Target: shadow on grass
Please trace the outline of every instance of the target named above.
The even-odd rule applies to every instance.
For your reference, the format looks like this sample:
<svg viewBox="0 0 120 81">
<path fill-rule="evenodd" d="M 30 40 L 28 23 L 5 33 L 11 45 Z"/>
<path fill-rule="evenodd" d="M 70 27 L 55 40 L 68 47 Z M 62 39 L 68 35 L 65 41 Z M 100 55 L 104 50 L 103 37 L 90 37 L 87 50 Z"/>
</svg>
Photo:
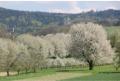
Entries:
<svg viewBox="0 0 120 81">
<path fill-rule="evenodd" d="M 115 74 L 113 73 L 117 74 L 115 73 L 120 73 L 120 72 L 98 72 L 100 73 L 107 74 L 112 73 Z"/>
<path fill-rule="evenodd" d="M 86 71 L 88 70 L 69 70 L 65 69 L 67 70 L 58 70 L 55 72 L 76 72 L 81 71 L 79 72 L 83 71 L 81 72 Z"/>
</svg>

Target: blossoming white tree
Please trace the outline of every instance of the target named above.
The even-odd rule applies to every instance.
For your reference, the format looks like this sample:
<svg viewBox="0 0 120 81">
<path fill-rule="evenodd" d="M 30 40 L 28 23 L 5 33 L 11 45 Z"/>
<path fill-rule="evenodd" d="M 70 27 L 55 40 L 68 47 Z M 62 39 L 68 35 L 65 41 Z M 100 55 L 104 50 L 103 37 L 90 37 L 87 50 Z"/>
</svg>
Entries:
<svg viewBox="0 0 120 81">
<path fill-rule="evenodd" d="M 62 59 L 66 57 L 68 54 L 68 47 L 69 43 L 70 39 L 69 41 L 70 35 L 69 34 L 59 33 L 55 34 L 56 35 L 52 34 L 49 34 L 44 37 L 45 40 L 49 40 L 49 44 L 50 48 L 49 46 L 49 52 L 48 57 L 50 61 L 49 60 L 49 64 L 52 64 L 48 66 L 54 65 L 53 66 L 57 65 L 55 66 L 64 66 L 65 65 L 63 60 L 62 62 Z M 50 59 L 51 57 L 51 61 Z"/>
<path fill-rule="evenodd" d="M 63 57 L 64 57 L 68 54 L 67 47 L 67 46 L 69 42 L 68 41 L 69 39 L 68 38 L 70 35 L 69 34 L 59 33 L 54 35 L 53 34 L 49 34 L 43 38 L 47 39 L 45 40 L 49 40 L 49 41 L 53 47 L 52 47 L 54 51 L 54 56 L 58 56 L 62 58 Z"/>
<path fill-rule="evenodd" d="M 107 62 L 111 63 L 112 61 L 113 60 L 109 58 L 112 58 L 113 54 L 113 52 L 110 45 L 109 41 L 107 39 L 106 33 L 103 28 L 102 26 L 96 24 L 90 23 L 84 24 L 86 23 L 82 23 L 80 24 L 76 24 L 72 26 L 70 30 L 71 38 L 71 47 L 70 52 L 71 56 L 78 58 L 87 62 L 89 66 L 89 70 L 92 70 L 94 66 L 94 64 L 102 61 L 106 59 L 110 61 Z"/>
<path fill-rule="evenodd" d="M 33 68 L 33 71 L 36 72 L 36 68 L 40 67 L 41 64 L 44 60 L 44 56 L 42 52 L 42 47 L 43 49 L 42 42 L 43 44 L 42 40 L 40 44 L 40 38 L 39 40 L 35 37 L 31 35 L 25 34 L 27 35 L 22 35 L 17 38 L 18 41 L 26 45 L 29 53 L 30 54 L 30 58 L 31 68 Z"/>
<path fill-rule="evenodd" d="M 7 72 L 7 76 L 9 76 L 9 72 L 11 68 L 12 68 L 16 58 L 16 54 L 18 53 L 18 48 L 16 44 L 17 43 L 15 43 L 12 41 L 8 39 L 0 39 L 0 54 L 1 52 L 0 57 L 1 55 L 0 62 L 1 60 L 0 65 L 2 66 L 3 70 L 5 70 Z"/>
<path fill-rule="evenodd" d="M 26 74 L 27 72 L 27 71 L 30 67 L 30 59 L 31 61 L 30 56 L 28 52 L 27 48 L 28 47 L 23 44 L 18 42 L 16 43 L 18 46 L 18 53 L 16 55 L 16 59 L 14 63 L 14 67 L 17 71 L 19 75 L 20 70 L 26 70 Z"/>
</svg>

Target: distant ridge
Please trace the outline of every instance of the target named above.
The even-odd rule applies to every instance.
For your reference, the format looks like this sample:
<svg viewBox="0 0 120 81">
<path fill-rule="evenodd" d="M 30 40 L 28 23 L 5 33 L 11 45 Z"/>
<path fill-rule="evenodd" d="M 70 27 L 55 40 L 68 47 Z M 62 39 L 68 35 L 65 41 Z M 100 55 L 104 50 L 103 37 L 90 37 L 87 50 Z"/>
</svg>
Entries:
<svg viewBox="0 0 120 81">
<path fill-rule="evenodd" d="M 9 29 L 7 30 L 12 30 L 10 29 L 15 28 L 15 30 L 19 33 L 29 32 L 33 32 L 33 30 L 38 30 L 42 28 L 54 27 L 58 27 L 71 24 L 75 23 L 84 22 L 92 22 L 104 25 L 111 26 L 116 25 L 120 25 L 120 10 L 114 10 L 112 9 L 101 11 L 96 12 L 92 11 L 84 13 L 74 14 L 58 13 L 39 12 L 35 11 L 31 12 L 33 11 L 23 11 L 8 9 L 0 7 L 0 27 L 3 27 Z"/>
</svg>

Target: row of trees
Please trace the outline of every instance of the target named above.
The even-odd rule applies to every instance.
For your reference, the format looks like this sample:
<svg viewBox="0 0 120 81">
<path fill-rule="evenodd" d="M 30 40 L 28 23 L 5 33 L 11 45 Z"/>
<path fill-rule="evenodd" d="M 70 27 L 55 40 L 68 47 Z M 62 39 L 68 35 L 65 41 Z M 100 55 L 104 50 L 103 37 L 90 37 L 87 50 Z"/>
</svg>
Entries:
<svg viewBox="0 0 120 81">
<path fill-rule="evenodd" d="M 111 39 L 111 45 L 113 49 L 114 49 L 116 54 L 115 53 L 114 60 L 114 65 L 117 71 L 120 67 L 120 31 L 118 30 L 114 32 L 112 32 L 109 36 L 110 41 Z"/>
<path fill-rule="evenodd" d="M 69 54 L 68 49 L 70 35 L 68 34 L 59 33 L 54 35 L 52 34 L 51 34 L 44 36 L 33 36 L 28 34 L 24 34 L 17 37 L 12 40 L 3 38 L 0 38 L 0 70 L 2 71 L 6 71 L 8 76 L 9 76 L 9 72 L 10 70 L 14 70 L 18 72 L 18 75 L 21 70 L 25 70 L 27 74 L 28 70 L 33 69 L 33 72 L 36 72 L 36 69 L 47 67 L 51 67 L 66 66 L 71 65 L 80 64 L 78 63 L 80 62 L 75 59 L 71 58 L 67 58 L 65 57 Z"/>
<path fill-rule="evenodd" d="M 110 44 L 111 43 L 107 40 L 107 36 L 102 26 L 91 23 L 86 24 L 82 23 L 84 24 L 76 24 L 72 26 L 69 33 L 67 34 L 61 33 L 53 34 L 49 34 L 45 36 L 34 36 L 27 34 L 20 35 L 13 39 L 14 40 L 0 38 L 0 70 L 2 71 L 6 71 L 8 76 L 9 76 L 9 71 L 11 70 L 15 70 L 19 73 L 21 70 L 25 70 L 27 72 L 26 73 L 31 69 L 34 71 L 32 72 L 36 72 L 36 69 L 47 67 L 69 66 L 72 65 L 89 64 L 89 69 L 92 70 L 94 65 L 97 64 L 101 64 L 112 63 L 113 61 L 114 52 L 111 47 Z"/>
</svg>

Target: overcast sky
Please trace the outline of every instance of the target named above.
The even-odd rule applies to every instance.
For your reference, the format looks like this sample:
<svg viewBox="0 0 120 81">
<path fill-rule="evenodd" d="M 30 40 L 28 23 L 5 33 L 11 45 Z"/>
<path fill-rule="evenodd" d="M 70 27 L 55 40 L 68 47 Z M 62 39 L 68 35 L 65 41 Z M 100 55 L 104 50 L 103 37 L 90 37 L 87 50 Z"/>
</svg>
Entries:
<svg viewBox="0 0 120 81">
<path fill-rule="evenodd" d="M 92 10 L 96 11 L 110 9 L 118 9 L 116 10 L 120 9 L 120 2 L 118 1 L 119 2 L 115 1 L 109 1 L 111 2 L 105 1 L 107 2 L 103 1 L 104 2 L 92 1 L 94 2 L 87 1 L 83 2 L 85 1 L 58 1 L 60 2 L 56 1 L 49 1 L 51 2 L 47 1 L 18 1 L 20 2 L 16 1 L 18 2 L 14 1 L 10 1 L 9 3 L 9 1 L 3 2 L 5 1 L 0 1 L 0 7 L 2 7 L 12 9 L 18 10 L 33 11 L 37 11 L 50 12 L 65 13 L 80 13 L 84 11 L 85 12 Z"/>
</svg>

